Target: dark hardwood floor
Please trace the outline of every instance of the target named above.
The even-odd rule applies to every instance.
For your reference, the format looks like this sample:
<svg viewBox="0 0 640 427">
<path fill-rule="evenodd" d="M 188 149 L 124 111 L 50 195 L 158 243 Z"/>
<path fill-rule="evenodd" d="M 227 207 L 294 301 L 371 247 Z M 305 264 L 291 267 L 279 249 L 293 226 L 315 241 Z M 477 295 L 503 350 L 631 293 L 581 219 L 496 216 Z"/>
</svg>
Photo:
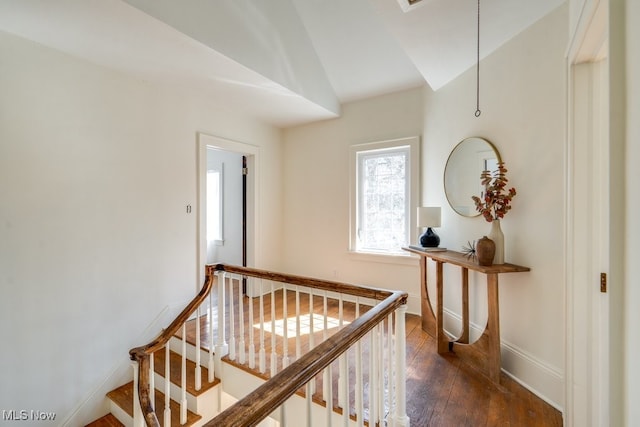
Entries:
<svg viewBox="0 0 640 427">
<path fill-rule="evenodd" d="M 407 390 L 407 414 L 410 418 L 412 426 L 470 426 L 510 426 L 515 427 L 538 426 L 562 426 L 562 416 L 560 412 L 502 373 L 500 385 L 494 384 L 478 369 L 466 358 L 459 358 L 454 352 L 444 355 L 437 354 L 435 339 L 422 330 L 419 316 L 408 314 L 406 318 L 407 350 L 406 386 Z M 201 320 L 202 330 L 202 347 L 208 347 L 208 316 L 203 316 Z M 257 341 L 258 331 L 249 325 L 247 297 L 243 297 L 243 306 L 245 328 L 253 331 Z M 292 316 L 295 305 L 294 292 L 287 292 L 288 317 Z M 353 304 L 344 303 L 344 318 L 354 317 Z M 336 300 L 329 300 L 329 316 L 337 316 L 338 309 Z M 263 376 L 268 378 L 270 345 L 270 335 L 266 332 L 267 371 Z M 283 318 L 279 302 L 282 298 L 281 292 L 276 292 L 276 318 Z M 195 328 L 193 320 L 187 327 L 187 339 L 193 341 Z M 322 298 L 317 295 L 314 299 L 314 308 L 317 313 L 322 311 Z M 271 313 L 269 298 L 265 298 L 265 321 L 269 321 Z M 295 340 L 289 338 L 289 356 L 295 356 Z M 301 313 L 308 313 L 307 296 L 301 299 Z M 258 299 L 254 298 L 254 323 L 258 318 Z M 237 315 L 238 303 L 236 297 L 234 303 Z M 236 333 L 239 325 L 236 317 Z M 282 344 L 277 342 L 279 349 Z M 303 348 L 307 345 L 306 339 Z"/>
<path fill-rule="evenodd" d="M 560 412 L 505 375 L 501 374 L 501 385 L 496 385 L 474 367 L 462 361 L 453 353 L 444 356 L 437 353 L 435 339 L 421 330 L 419 315 L 407 315 L 407 412 L 413 426 L 562 426 L 562 416 Z"/>
</svg>

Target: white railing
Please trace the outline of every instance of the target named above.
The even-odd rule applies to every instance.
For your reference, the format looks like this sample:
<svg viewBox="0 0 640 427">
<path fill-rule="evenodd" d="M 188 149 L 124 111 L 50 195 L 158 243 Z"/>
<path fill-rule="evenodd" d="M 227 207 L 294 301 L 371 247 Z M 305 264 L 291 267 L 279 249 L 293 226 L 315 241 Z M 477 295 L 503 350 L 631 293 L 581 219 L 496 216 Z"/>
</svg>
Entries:
<svg viewBox="0 0 640 427">
<path fill-rule="evenodd" d="M 213 374 L 223 360 L 252 370 L 266 378 L 267 382 L 205 425 L 254 425 L 267 416 L 277 419 L 281 426 L 294 425 L 333 425 L 379 425 L 407 426 L 405 390 L 405 327 L 406 293 L 388 291 L 234 266 L 208 266 L 208 279 L 199 295 L 164 332 L 182 330 L 180 404 L 182 425 L 186 420 L 186 320 L 195 313 L 196 349 L 201 348 L 200 314 L 208 316 L 207 344 L 209 349 L 208 382 L 214 381 Z M 157 425 L 157 419 L 147 398 L 151 386 L 143 371 L 152 378 L 150 355 L 164 346 L 166 354 L 165 376 L 170 372 L 168 338 L 163 336 L 148 345 L 131 351 L 132 357 L 140 363 L 139 377 L 141 410 L 148 425 Z M 196 351 L 195 369 L 196 389 L 200 388 L 201 377 L 200 352 Z M 170 425 L 170 409 L 164 409 L 164 426 Z M 165 381 L 165 395 L 169 397 L 170 391 Z M 288 399 L 300 401 L 285 404 Z"/>
</svg>

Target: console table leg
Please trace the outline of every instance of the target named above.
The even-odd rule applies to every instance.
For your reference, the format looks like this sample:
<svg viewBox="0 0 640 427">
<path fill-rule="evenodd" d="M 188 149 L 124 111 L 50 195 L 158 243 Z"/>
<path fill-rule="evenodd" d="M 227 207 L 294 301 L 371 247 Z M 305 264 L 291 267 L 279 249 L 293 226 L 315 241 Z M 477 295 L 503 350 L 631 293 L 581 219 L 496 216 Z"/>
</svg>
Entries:
<svg viewBox="0 0 640 427">
<path fill-rule="evenodd" d="M 443 324 L 443 273 L 443 262 L 437 261 L 436 264 L 436 283 L 437 303 L 436 324 L 437 322 L 436 330 L 437 350 L 439 354 L 446 353 L 450 350 L 448 336 L 445 334 Z"/>
<path fill-rule="evenodd" d="M 461 268 L 462 290 L 462 331 L 458 342 L 466 344 L 470 343 L 469 342 L 469 279 L 468 268 Z"/>
<path fill-rule="evenodd" d="M 428 273 L 427 265 L 428 257 L 421 257 L 420 263 L 421 275 L 421 307 L 422 329 L 434 338 L 436 337 L 436 322 L 435 317 L 429 296 L 427 279 Z"/>
<path fill-rule="evenodd" d="M 500 342 L 499 302 L 498 285 L 498 273 L 487 274 L 488 308 L 488 323 L 487 328 L 489 332 L 488 360 L 489 374 L 490 379 L 496 383 L 500 382 L 501 363 Z"/>
</svg>

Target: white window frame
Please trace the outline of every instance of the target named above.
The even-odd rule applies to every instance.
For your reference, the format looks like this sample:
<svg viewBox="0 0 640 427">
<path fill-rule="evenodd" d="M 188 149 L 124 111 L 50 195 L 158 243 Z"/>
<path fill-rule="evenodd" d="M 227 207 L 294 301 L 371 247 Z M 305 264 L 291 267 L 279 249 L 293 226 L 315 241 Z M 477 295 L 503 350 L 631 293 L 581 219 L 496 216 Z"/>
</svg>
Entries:
<svg viewBox="0 0 640 427">
<path fill-rule="evenodd" d="M 358 190 L 361 178 L 361 172 L 359 168 L 359 160 L 360 154 L 399 150 L 402 146 L 408 148 L 408 157 L 406 174 L 408 178 L 406 184 L 406 193 L 408 197 L 407 215 L 406 246 L 413 240 L 413 233 L 417 233 L 416 211 L 418 203 L 419 191 L 419 156 L 420 140 L 418 136 L 354 145 L 350 149 L 351 180 L 350 185 L 350 252 L 355 254 L 378 255 L 395 257 L 399 256 L 406 257 L 409 255 L 399 247 L 395 250 L 366 250 L 359 247 L 358 236 L 360 210 L 359 206 L 361 197 Z"/>
</svg>

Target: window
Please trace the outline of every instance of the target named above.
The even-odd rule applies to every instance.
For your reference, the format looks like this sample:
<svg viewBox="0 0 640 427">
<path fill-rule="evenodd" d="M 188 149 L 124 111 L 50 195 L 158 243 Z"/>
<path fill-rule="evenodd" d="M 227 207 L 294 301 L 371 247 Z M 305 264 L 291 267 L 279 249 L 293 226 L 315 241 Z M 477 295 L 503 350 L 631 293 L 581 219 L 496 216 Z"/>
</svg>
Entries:
<svg viewBox="0 0 640 427">
<path fill-rule="evenodd" d="M 351 152 L 352 173 L 351 222 L 351 250 L 357 252 L 389 254 L 402 254 L 401 248 L 411 242 L 411 232 L 416 232 L 415 212 L 417 204 L 418 164 L 419 137 L 401 139 L 353 146 Z"/>
</svg>

